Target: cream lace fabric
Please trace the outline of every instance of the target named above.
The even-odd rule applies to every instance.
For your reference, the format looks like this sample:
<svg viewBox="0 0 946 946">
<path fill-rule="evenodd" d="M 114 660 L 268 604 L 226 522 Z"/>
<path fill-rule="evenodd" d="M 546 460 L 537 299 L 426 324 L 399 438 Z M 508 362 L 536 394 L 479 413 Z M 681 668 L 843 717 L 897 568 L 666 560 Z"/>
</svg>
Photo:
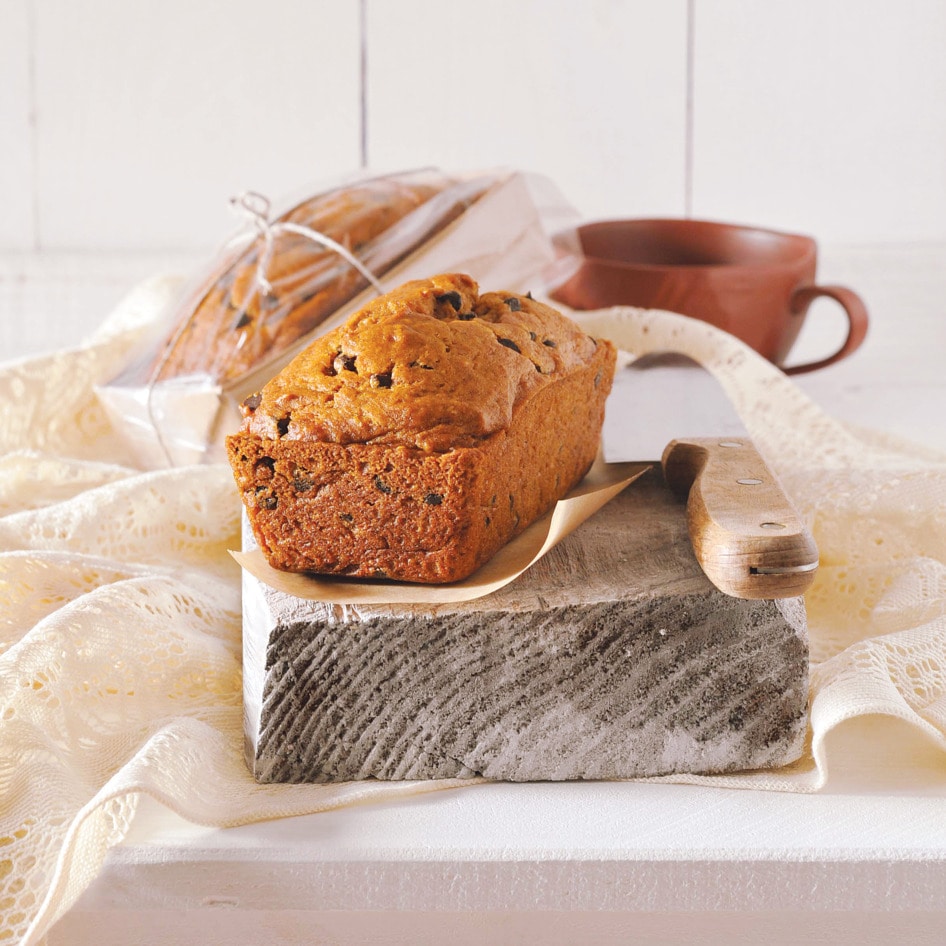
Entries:
<svg viewBox="0 0 946 946">
<path fill-rule="evenodd" d="M 380 797 L 459 787 L 463 782 L 302 786 L 256 786 L 242 760 L 239 574 L 225 550 L 238 542 L 239 504 L 228 469 L 220 465 L 140 472 L 94 398 L 93 385 L 112 376 L 145 326 L 177 286 L 160 278 L 137 289 L 85 348 L 0 367 L 0 799 L 0 941 L 37 943 L 94 878 L 109 848 L 123 839 L 144 793 L 198 824 L 225 826 L 315 811 Z M 758 443 L 812 525 L 823 559 L 818 578 L 807 599 L 812 646 L 811 751 L 790 770 L 686 781 L 776 790 L 813 791 L 824 785 L 828 764 L 824 737 L 839 722 L 860 714 L 881 713 L 905 719 L 946 751 L 946 458 L 843 427 L 821 412 L 786 377 L 738 343 L 706 326 L 668 313 L 623 309 L 583 315 L 589 331 L 609 336 L 631 353 L 670 347 L 695 355 L 721 378 Z"/>
</svg>

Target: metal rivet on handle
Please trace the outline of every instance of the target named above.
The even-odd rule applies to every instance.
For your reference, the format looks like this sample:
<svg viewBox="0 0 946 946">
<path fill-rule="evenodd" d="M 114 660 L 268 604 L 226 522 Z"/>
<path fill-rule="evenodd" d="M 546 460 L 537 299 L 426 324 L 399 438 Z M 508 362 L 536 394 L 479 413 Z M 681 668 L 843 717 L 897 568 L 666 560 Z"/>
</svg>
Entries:
<svg viewBox="0 0 946 946">
<path fill-rule="evenodd" d="M 737 480 L 737 483 L 741 485 L 761 485 L 763 481 L 759 479 L 753 478 L 743 478 Z"/>
<path fill-rule="evenodd" d="M 761 528 L 772 529 L 784 529 L 787 527 L 782 523 L 774 522 L 768 521 L 770 522 L 762 522 L 760 525 Z"/>
<path fill-rule="evenodd" d="M 738 441 L 721 441 L 719 444 L 720 447 L 729 448 L 739 448 L 743 446 L 743 443 Z"/>
</svg>

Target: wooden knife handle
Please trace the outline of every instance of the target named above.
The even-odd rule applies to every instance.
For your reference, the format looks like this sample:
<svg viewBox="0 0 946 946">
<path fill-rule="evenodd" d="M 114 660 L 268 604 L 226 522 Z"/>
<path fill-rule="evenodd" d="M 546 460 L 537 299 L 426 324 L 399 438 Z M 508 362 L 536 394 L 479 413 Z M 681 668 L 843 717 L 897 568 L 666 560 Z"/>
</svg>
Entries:
<svg viewBox="0 0 946 946">
<path fill-rule="evenodd" d="M 687 501 L 688 529 L 695 556 L 709 579 L 724 593 L 738 598 L 763 599 L 801 595 L 812 583 L 819 562 L 816 545 L 778 481 L 748 438 L 700 438 L 672 441 L 664 451 L 662 462 L 666 481 L 672 490 Z"/>
</svg>

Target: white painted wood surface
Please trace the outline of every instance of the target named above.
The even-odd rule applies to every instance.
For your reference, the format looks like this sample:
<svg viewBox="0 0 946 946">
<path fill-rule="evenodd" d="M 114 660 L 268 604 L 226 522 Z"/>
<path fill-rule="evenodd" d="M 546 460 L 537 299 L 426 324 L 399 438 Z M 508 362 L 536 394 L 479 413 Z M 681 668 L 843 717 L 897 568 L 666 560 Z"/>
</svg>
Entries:
<svg viewBox="0 0 946 946">
<path fill-rule="evenodd" d="M 32 39 L 30 23 L 30 3 L 26 0 L 6 0 L 0 15 L 0 126 L 0 145 L 3 151 L 0 170 L 0 247 L 25 249 L 35 247 L 34 206 L 35 183 L 33 177 L 32 97 L 30 93 L 32 82 L 31 63 Z"/>
<path fill-rule="evenodd" d="M 929 946 L 941 943 L 946 921 L 946 784 L 916 781 L 916 771 L 941 772 L 940 752 L 901 724 L 862 717 L 828 737 L 838 771 L 825 792 L 815 796 L 642 783 L 493 784 L 222 831 L 196 827 L 146 801 L 127 842 L 110 854 L 105 871 L 49 936 L 49 946 L 83 943 L 177 946 L 229 944 L 373 943 L 378 944 L 498 943 L 601 944 L 638 943 L 787 946 L 803 942 L 881 946 L 898 942 Z"/>
<path fill-rule="evenodd" d="M 227 198 L 248 188 L 275 196 L 357 169 L 360 162 L 360 20 L 358 4 L 323 0 L 301 3 L 274 2 L 263 7 L 249 0 L 120 4 L 107 0 L 83 0 L 77 3 L 38 0 L 29 4 L 33 25 L 29 113 L 33 113 L 31 174 L 18 182 L 35 203 L 31 243 L 17 241 L 15 232 L 5 237 L 15 247 L 129 249 L 208 248 L 223 240 L 234 229 Z"/>
<path fill-rule="evenodd" d="M 586 4 L 485 0 L 475 3 L 406 0 L 398 3 L 370 2 L 367 24 L 367 153 L 371 163 L 398 168 L 426 160 L 447 167 L 501 164 L 539 170 L 553 178 L 585 216 L 621 214 L 683 214 L 686 149 L 686 3 L 682 0 L 660 3 L 618 2 Z M 415 45 L 419 36 L 427 37 L 429 53 L 404 56 L 405 45 Z"/>
<path fill-rule="evenodd" d="M 794 0 L 790 3 L 759 3 L 752 0 L 697 0 L 694 31 L 693 211 L 694 215 L 770 224 L 837 242 L 859 242 L 943 239 L 946 192 L 946 62 L 933 49 L 946 43 L 946 7 L 938 0 L 840 2 L 836 0 Z"/>
<path fill-rule="evenodd" d="M 829 243 L 946 239 L 946 11 L 938 0 L 804 0 L 786 5 L 746 0 L 599 0 L 581 5 L 558 0 L 274 0 L 175 0 L 123 4 L 107 0 L 4 0 L 0 24 L 0 248 L 14 250 L 207 249 L 230 233 L 227 198 L 245 188 L 287 195 L 363 165 L 383 170 L 436 162 L 457 170 L 505 163 L 551 175 L 584 217 L 695 214 L 803 230 Z"/>
</svg>

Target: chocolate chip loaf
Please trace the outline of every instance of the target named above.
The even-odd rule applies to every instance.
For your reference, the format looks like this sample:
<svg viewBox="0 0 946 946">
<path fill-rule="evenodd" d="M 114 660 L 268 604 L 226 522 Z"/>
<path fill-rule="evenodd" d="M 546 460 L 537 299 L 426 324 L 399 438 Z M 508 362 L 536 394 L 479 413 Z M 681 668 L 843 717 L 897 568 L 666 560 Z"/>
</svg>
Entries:
<svg viewBox="0 0 946 946">
<path fill-rule="evenodd" d="M 228 454 L 257 542 L 273 568 L 429 583 L 453 582 L 465 578 L 575 486 L 589 469 L 597 452 L 605 405 L 614 374 L 615 350 L 608 341 L 592 339 L 559 312 L 527 296 L 497 292 L 479 294 L 477 284 L 465 275 L 443 275 L 406 284 L 368 304 L 344 325 L 317 340 L 243 405 L 243 428 L 227 439 Z"/>
<path fill-rule="evenodd" d="M 278 229 L 283 224 L 299 225 L 330 238 L 359 256 L 377 276 L 383 273 L 418 242 L 446 224 L 464 208 L 462 202 L 446 208 L 444 214 L 408 239 L 402 234 L 388 240 L 395 227 L 416 210 L 449 187 L 452 180 L 434 173 L 407 173 L 368 180 L 315 195 L 277 219 L 271 248 L 260 238 L 225 263 L 180 312 L 166 344 L 157 349 L 146 371 L 151 382 L 191 375 L 207 376 L 224 383 L 240 377 L 265 359 L 284 350 L 322 323 L 327 317 L 368 285 L 363 276 L 337 253 L 296 232 Z M 268 251 L 270 260 L 263 266 L 268 285 L 260 286 L 260 257 Z"/>
</svg>

